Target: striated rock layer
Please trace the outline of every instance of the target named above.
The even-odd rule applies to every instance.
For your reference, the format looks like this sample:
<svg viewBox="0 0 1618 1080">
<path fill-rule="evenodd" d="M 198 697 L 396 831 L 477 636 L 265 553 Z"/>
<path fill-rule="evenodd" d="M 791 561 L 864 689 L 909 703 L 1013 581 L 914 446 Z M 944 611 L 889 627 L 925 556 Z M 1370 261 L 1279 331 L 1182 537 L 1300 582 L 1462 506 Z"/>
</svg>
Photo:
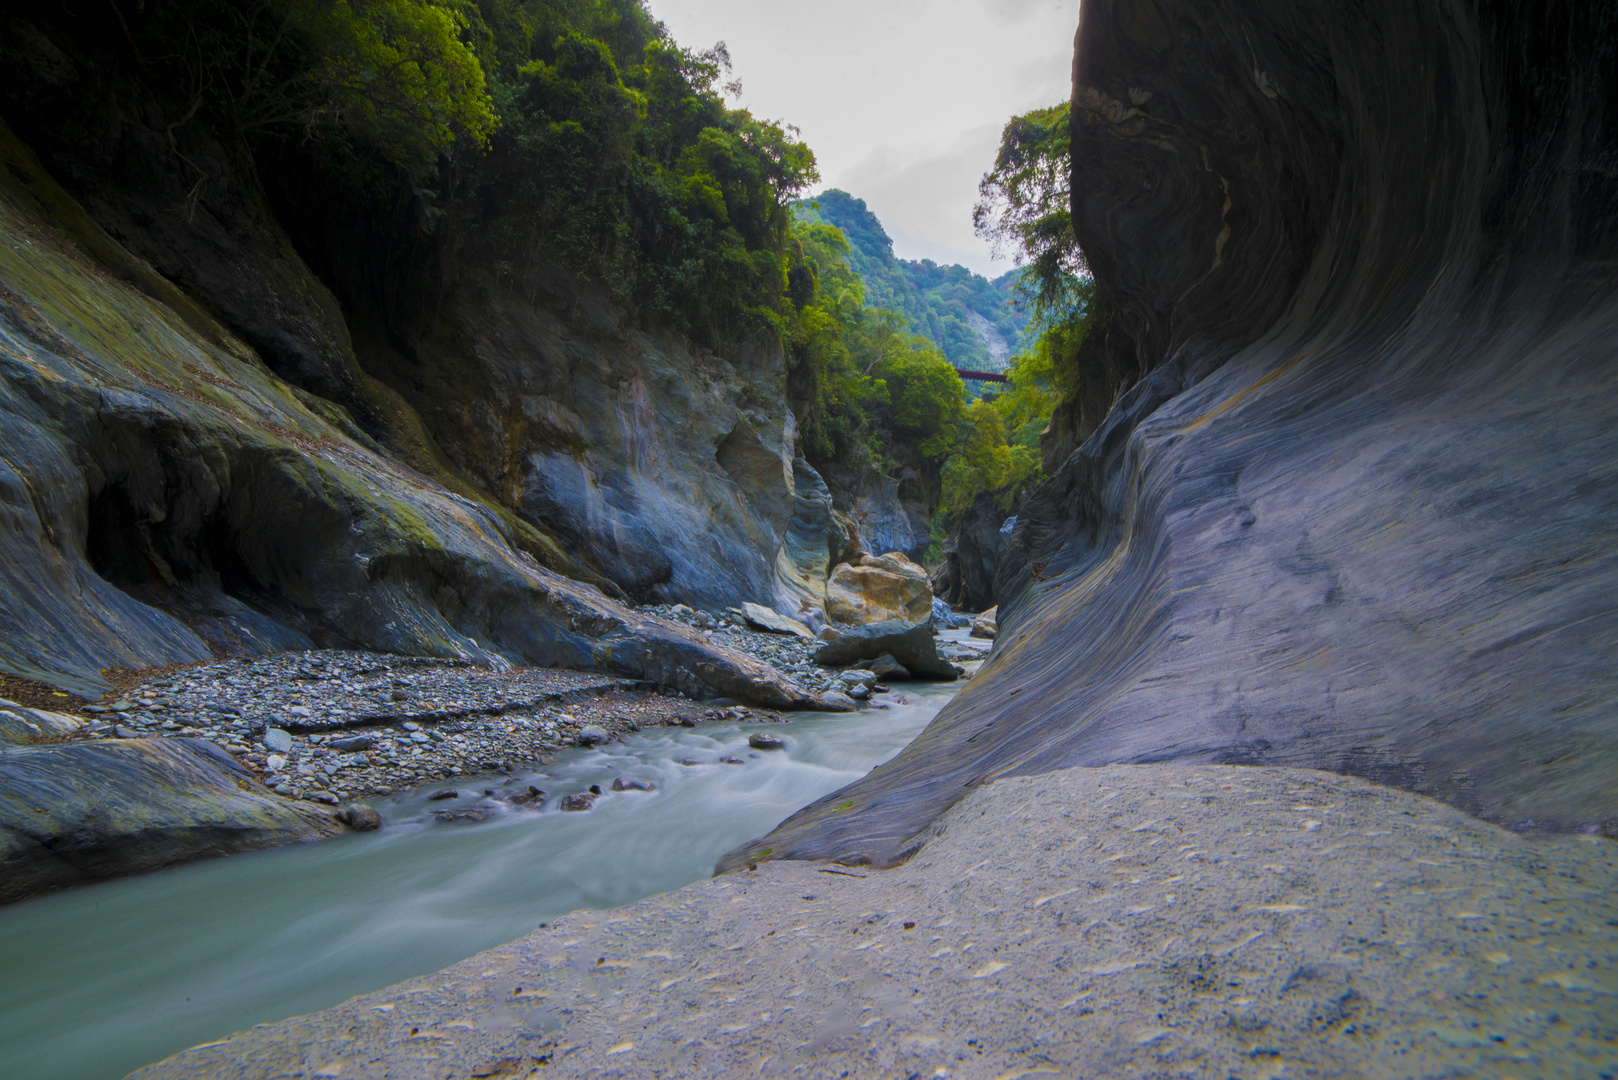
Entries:
<svg viewBox="0 0 1618 1080">
<path fill-rule="evenodd" d="M 104 233 L 22 145 L 0 124 L 0 527 L 0 668 L 95 697 L 104 685 L 100 670 L 205 659 L 213 646 L 251 653 L 323 645 L 597 670 L 649 680 L 700 697 L 727 696 L 780 708 L 812 704 L 816 699 L 769 666 L 708 642 L 691 630 L 625 609 L 594 587 L 554 574 L 528 552 L 520 523 L 401 464 L 358 429 L 345 411 L 276 377 L 256 353 Z"/>
<path fill-rule="evenodd" d="M 1023 509 L 1000 575 L 1000 638 L 980 674 L 912 746 L 867 778 L 801 812 L 755 847 L 785 857 L 892 863 L 914 849 L 930 820 L 987 778 L 1117 762 L 1264 763 L 1354 773 L 1435 796 L 1491 820 L 1519 827 L 1618 830 L 1618 407 L 1612 387 L 1618 351 L 1617 6 L 1607 3 L 1433 5 L 1097 0 L 1085 4 L 1075 57 L 1072 188 L 1075 229 L 1099 285 L 1098 321 L 1082 356 L 1083 390 L 1049 432 L 1050 478 Z"/>
</svg>

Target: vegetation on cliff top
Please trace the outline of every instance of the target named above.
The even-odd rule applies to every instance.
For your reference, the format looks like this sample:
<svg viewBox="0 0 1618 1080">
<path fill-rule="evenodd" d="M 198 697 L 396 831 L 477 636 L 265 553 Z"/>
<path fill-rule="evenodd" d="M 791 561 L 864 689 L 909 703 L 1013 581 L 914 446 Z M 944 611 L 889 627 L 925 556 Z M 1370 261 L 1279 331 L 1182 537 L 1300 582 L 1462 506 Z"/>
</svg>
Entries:
<svg viewBox="0 0 1618 1080">
<path fill-rule="evenodd" d="M 1005 509 L 1042 476 L 1039 439 L 1059 401 L 1077 389 L 1077 356 L 1086 332 L 1090 284 L 1071 227 L 1068 194 L 1067 104 L 1013 117 L 1005 127 L 996 161 L 982 181 L 974 222 L 979 232 L 1016 257 L 1019 268 L 994 286 L 961 267 L 946 268 L 939 276 L 958 279 L 966 294 L 944 295 L 919 286 L 914 268 L 939 269 L 895 260 L 887 234 L 862 201 L 835 190 L 795 205 L 797 308 L 789 335 L 798 373 L 806 452 L 815 464 L 865 461 L 895 474 L 917 465 L 937 477 L 937 535 L 984 493 L 995 493 Z M 1008 330 L 1014 327 L 1022 349 L 1010 358 L 1006 387 L 966 403 L 963 384 L 951 367 L 979 354 L 951 352 L 957 330 L 982 345 L 963 313 L 999 313 Z"/>
<path fill-rule="evenodd" d="M 792 308 L 786 297 L 791 200 L 817 177 L 813 154 L 790 130 L 726 106 L 722 81 L 730 65 L 723 43 L 702 52 L 680 47 L 637 0 L 179 0 L 137 5 L 123 0 L 114 5 L 139 61 L 186 112 L 233 138 L 263 174 L 304 171 L 303 201 L 345 218 L 392 224 L 404 215 L 417 232 L 476 241 L 439 243 L 441 251 L 472 247 L 514 275 L 555 264 L 608 286 L 622 300 L 712 345 L 780 331 Z"/>
</svg>

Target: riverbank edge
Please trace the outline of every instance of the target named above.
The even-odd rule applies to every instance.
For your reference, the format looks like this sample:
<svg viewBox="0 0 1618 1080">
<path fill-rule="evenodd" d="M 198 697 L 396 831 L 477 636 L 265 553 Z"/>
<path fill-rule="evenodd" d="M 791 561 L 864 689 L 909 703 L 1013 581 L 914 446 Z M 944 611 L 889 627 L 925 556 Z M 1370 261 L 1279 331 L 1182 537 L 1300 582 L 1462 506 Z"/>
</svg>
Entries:
<svg viewBox="0 0 1618 1080">
<path fill-rule="evenodd" d="M 15 902 L 76 885 L 167 868 L 216 855 L 278 846 L 378 827 L 380 818 L 364 801 L 441 783 L 504 779 L 570 748 L 617 741 L 649 728 L 717 721 L 777 723 L 783 714 L 725 699 L 698 701 L 648 682 L 562 669 L 480 667 L 461 661 L 344 650 L 309 650 L 120 672 L 115 688 L 96 703 L 9 676 L 6 687 L 35 708 L 0 700 L 0 734 L 23 735 L 23 746 L 0 745 L 0 770 L 25 770 L 27 782 L 10 783 L 0 804 L 0 871 L 14 888 L 0 889 L 0 903 Z M 838 670 L 812 664 L 813 642 L 748 629 L 741 618 L 720 617 L 697 629 L 707 640 L 822 686 L 817 697 L 854 711 L 857 702 L 835 691 L 841 685 L 871 700 L 863 707 L 879 709 L 885 688 L 871 677 L 852 687 Z M 67 813 L 49 812 L 77 782 L 77 759 L 90 752 L 121 795 L 67 800 Z M 192 792 L 194 774 L 174 757 L 183 743 L 231 768 Z M 580 808 L 524 790 L 513 794 L 533 813 Z M 318 821 L 319 829 L 288 829 L 285 820 Z M 7 762 L 26 748 L 28 761 Z"/>
<path fill-rule="evenodd" d="M 781 861 L 702 882 L 613 911 L 584 911 L 444 970 L 305 1016 L 259 1026 L 136 1071 L 131 1078 L 389 1077 L 678 1076 L 742 1069 L 756 1075 L 1116 1075 L 1144 1069 L 1163 1076 L 1278 1075 L 1277 1068 L 1332 1074 L 1498 1073 L 1503 1067 L 1593 1078 L 1618 1036 L 1618 1020 L 1603 1005 L 1618 989 L 1618 845 L 1600 837 L 1522 837 L 1425 798 L 1336 774 L 1282 768 L 1158 765 L 1081 768 L 987 783 L 948 812 L 916 858 L 892 870 Z"/>
</svg>

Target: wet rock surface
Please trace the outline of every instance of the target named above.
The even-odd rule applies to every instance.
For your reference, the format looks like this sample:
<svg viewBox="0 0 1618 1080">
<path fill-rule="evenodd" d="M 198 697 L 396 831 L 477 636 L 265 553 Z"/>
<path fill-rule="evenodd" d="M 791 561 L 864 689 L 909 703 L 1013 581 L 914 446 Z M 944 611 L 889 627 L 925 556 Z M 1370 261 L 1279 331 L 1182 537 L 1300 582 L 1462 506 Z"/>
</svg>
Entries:
<svg viewBox="0 0 1618 1080">
<path fill-rule="evenodd" d="M 265 790 L 248 769 L 207 740 L 191 738 L 67 742 L 0 748 L 0 902 L 8 902 L 60 887 L 158 869 L 191 860 L 281 844 L 322 839 L 342 833 L 344 826 L 327 808 L 278 797 Z"/>
<path fill-rule="evenodd" d="M 296 1074 L 372 1078 L 528 1076 L 673 1077 L 743 1071 L 766 1076 L 1060 1076 L 1507 1075 L 1594 1077 L 1611 1068 L 1618 986 L 1618 845 L 1598 838 L 1534 840 L 1481 823 L 1437 802 L 1357 780 L 1306 770 L 1117 765 L 991 782 L 944 816 L 913 860 L 889 872 L 848 865 L 771 862 L 610 912 L 582 912 L 436 974 L 185 1052 L 134 1075 L 249 1080 Z"/>
</svg>

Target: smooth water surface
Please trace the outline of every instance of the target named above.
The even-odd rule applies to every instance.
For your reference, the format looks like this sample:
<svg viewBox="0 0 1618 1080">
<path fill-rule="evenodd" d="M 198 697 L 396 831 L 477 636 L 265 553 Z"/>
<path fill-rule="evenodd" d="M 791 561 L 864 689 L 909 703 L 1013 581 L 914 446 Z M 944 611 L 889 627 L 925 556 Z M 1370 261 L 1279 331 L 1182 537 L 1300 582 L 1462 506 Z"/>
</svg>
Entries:
<svg viewBox="0 0 1618 1080">
<path fill-rule="evenodd" d="M 797 809 L 859 777 L 906 746 L 954 693 L 956 685 L 896 684 L 889 709 L 848 715 L 797 713 L 784 725 L 715 724 L 657 729 L 610 746 L 562 753 L 551 766 L 519 775 L 515 790 L 533 782 L 553 798 L 621 777 L 651 780 L 656 791 L 606 793 L 588 813 L 511 809 L 479 824 L 435 822 L 432 810 L 465 807 L 506 777 L 462 778 L 375 803 L 386 819 L 381 832 L 215 860 L 139 877 L 80 888 L 0 909 L 0 1076 L 42 1080 L 102 1080 L 244 1027 L 329 1007 L 352 996 L 433 971 L 523 934 L 570 910 L 618 906 L 708 876 L 721 854 L 767 831 Z M 761 730 L 784 738 L 785 751 L 750 751 L 746 737 Z M 429 803 L 427 793 L 454 786 L 463 798 Z M 741 757 L 741 766 L 719 763 L 723 756 Z"/>
</svg>

